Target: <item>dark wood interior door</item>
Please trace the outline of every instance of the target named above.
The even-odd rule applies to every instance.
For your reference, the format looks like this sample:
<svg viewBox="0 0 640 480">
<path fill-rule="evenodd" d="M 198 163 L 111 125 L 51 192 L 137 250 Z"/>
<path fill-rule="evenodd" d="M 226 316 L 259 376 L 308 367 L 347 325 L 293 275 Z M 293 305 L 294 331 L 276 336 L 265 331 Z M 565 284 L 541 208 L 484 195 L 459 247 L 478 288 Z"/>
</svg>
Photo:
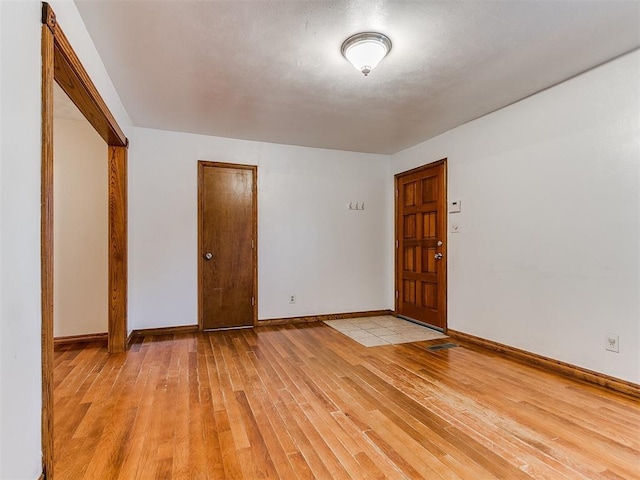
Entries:
<svg viewBox="0 0 640 480">
<path fill-rule="evenodd" d="M 396 176 L 396 310 L 396 314 L 446 330 L 446 164 L 445 160 Z"/>
<path fill-rule="evenodd" d="M 200 326 L 203 330 L 253 326 L 256 319 L 256 290 L 257 258 L 256 253 L 257 215 L 256 186 L 257 167 L 200 161 L 199 166 L 199 228 Z"/>
</svg>

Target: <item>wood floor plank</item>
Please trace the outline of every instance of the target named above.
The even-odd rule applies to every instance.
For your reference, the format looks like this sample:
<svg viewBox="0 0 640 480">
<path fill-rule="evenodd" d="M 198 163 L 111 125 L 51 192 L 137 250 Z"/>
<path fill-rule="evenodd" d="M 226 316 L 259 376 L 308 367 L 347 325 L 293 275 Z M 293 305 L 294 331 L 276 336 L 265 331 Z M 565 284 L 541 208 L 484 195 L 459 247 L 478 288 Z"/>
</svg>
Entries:
<svg viewBox="0 0 640 480">
<path fill-rule="evenodd" d="M 252 478 L 277 478 L 276 469 L 271 459 L 271 455 L 277 458 L 280 446 L 277 442 L 265 442 L 265 436 L 269 439 L 275 438 L 271 434 L 268 422 L 261 422 L 262 428 L 259 425 L 253 410 L 249 404 L 245 392 L 236 392 L 236 399 L 245 421 L 246 430 L 250 445 L 248 450 L 253 468 L 249 470 L 247 477 Z M 259 418 L 263 417 L 259 413 Z"/>
<path fill-rule="evenodd" d="M 189 478 L 224 478 L 224 466 L 215 409 L 215 399 L 213 392 L 217 390 L 218 379 L 214 363 L 210 361 L 214 356 L 209 341 L 191 341 L 191 350 L 196 353 L 195 365 L 189 362 L 187 369 L 189 373 L 190 384 L 195 381 L 200 384 L 199 403 L 197 411 L 201 412 L 202 430 L 202 436 L 199 444 L 190 445 L 194 442 L 198 442 L 198 437 L 194 436 L 187 449 L 190 472 Z M 178 429 L 185 429 L 185 423 L 191 427 L 195 423 L 190 413 L 191 405 L 189 401 L 188 411 L 184 412 L 186 406 L 181 410 L 182 419 L 178 424 Z M 194 448 L 198 449 L 198 456 L 203 451 L 205 465 L 201 465 L 195 459 Z M 176 443 L 182 444 L 180 448 L 184 449 L 184 442 L 177 438 Z M 197 375 L 193 372 L 195 367 Z"/>
<path fill-rule="evenodd" d="M 325 465 L 323 457 L 326 457 L 328 448 L 313 426 L 304 415 L 299 412 L 300 405 L 295 400 L 288 390 L 279 390 L 279 396 L 282 402 L 282 407 L 287 413 L 284 417 L 287 430 L 289 431 L 300 453 L 316 478 L 334 478 L 334 475 L 339 474 L 344 478 L 344 473 L 335 458 L 325 458 L 330 462 L 329 466 Z M 319 440 L 318 444 L 314 444 L 314 440 Z"/>
<path fill-rule="evenodd" d="M 55 353 L 54 384 L 54 454 L 56 476 L 65 480 L 228 479 L 343 479 L 560 480 L 640 480 L 640 408 L 636 399 L 533 368 L 490 351 L 465 346 L 436 352 L 426 351 L 427 342 L 366 348 L 322 323 L 262 327 L 235 331 L 192 333 L 136 338 L 129 352 L 109 355 L 101 343 L 61 346 Z"/>
<path fill-rule="evenodd" d="M 223 475 L 222 478 L 243 478 L 242 472 L 238 455 L 236 453 L 236 447 L 233 440 L 233 436 L 230 428 L 228 416 L 224 410 L 218 410 L 214 412 L 217 435 L 221 454 Z"/>
<path fill-rule="evenodd" d="M 275 372 L 272 368 L 268 369 L 262 367 L 262 364 L 258 363 L 254 355 L 249 355 L 249 359 L 253 362 L 262 388 L 261 394 L 259 399 L 263 410 L 285 454 L 290 455 L 297 453 L 298 451 L 289 433 L 286 428 L 278 407 L 278 403 L 272 400 L 278 397 L 278 390 L 282 388 L 281 382 L 270 382 L 270 379 L 274 377 Z"/>
</svg>

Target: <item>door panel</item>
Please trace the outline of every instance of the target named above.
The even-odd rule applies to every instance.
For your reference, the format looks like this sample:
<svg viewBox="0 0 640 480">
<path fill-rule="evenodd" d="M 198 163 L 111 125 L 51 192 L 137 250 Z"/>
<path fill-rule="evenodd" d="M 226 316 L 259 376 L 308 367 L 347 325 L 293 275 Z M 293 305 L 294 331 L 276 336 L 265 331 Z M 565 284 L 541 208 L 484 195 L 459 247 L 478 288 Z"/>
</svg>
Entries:
<svg viewBox="0 0 640 480">
<path fill-rule="evenodd" d="M 396 176 L 396 238 L 397 242 L 396 263 L 396 313 L 446 330 L 446 162 L 442 161 Z"/>
<path fill-rule="evenodd" d="M 199 205 L 200 239 L 199 251 L 200 279 L 200 324 L 203 329 L 213 329 L 252 326 L 255 321 L 256 312 L 255 297 L 256 275 L 256 167 L 224 164 L 209 162 L 199 162 Z"/>
</svg>

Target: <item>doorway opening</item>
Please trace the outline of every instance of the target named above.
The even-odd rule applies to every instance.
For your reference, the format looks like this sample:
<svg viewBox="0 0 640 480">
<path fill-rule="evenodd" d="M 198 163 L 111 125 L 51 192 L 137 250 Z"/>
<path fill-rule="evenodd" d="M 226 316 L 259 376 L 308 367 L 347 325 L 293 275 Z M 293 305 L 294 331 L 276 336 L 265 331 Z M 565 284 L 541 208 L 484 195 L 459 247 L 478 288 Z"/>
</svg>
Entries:
<svg viewBox="0 0 640 480">
<path fill-rule="evenodd" d="M 125 351 L 127 344 L 127 156 L 128 141 L 94 85 L 58 23 L 54 12 L 47 3 L 43 3 L 41 47 L 42 67 L 42 145 L 41 188 L 41 293 L 42 319 L 41 328 L 42 400 L 41 434 L 43 462 L 43 473 L 46 479 L 54 479 L 53 422 L 53 377 L 54 253 L 53 144 L 54 82 L 58 84 L 107 144 L 107 161 L 109 175 L 108 198 L 108 347 L 110 352 Z"/>
<path fill-rule="evenodd" d="M 106 342 L 108 327 L 108 188 L 107 145 L 57 84 L 54 88 L 54 208 L 55 213 L 54 232 L 54 347 L 68 343 L 93 341 Z"/>
</svg>

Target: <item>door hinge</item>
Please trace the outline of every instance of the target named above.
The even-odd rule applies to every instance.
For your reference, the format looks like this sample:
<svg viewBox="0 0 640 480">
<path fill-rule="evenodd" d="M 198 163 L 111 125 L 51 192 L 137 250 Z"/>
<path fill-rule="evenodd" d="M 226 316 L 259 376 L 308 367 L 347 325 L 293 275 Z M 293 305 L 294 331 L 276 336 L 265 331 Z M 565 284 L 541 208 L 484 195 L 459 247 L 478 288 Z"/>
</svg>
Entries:
<svg viewBox="0 0 640 480">
<path fill-rule="evenodd" d="M 397 198 L 399 195 L 399 189 L 396 189 L 395 194 Z"/>
<path fill-rule="evenodd" d="M 400 247 L 399 246 L 399 240 L 396 240 L 396 248 Z"/>
<path fill-rule="evenodd" d="M 395 293 L 396 299 L 399 298 L 399 292 L 397 289 Z"/>
<path fill-rule="evenodd" d="M 256 248 L 254 246 L 254 241 L 252 238 L 251 243 L 251 247 L 252 249 Z"/>
<path fill-rule="evenodd" d="M 255 297 L 252 297 L 251 300 L 251 305 L 254 306 L 255 306 Z"/>
</svg>

